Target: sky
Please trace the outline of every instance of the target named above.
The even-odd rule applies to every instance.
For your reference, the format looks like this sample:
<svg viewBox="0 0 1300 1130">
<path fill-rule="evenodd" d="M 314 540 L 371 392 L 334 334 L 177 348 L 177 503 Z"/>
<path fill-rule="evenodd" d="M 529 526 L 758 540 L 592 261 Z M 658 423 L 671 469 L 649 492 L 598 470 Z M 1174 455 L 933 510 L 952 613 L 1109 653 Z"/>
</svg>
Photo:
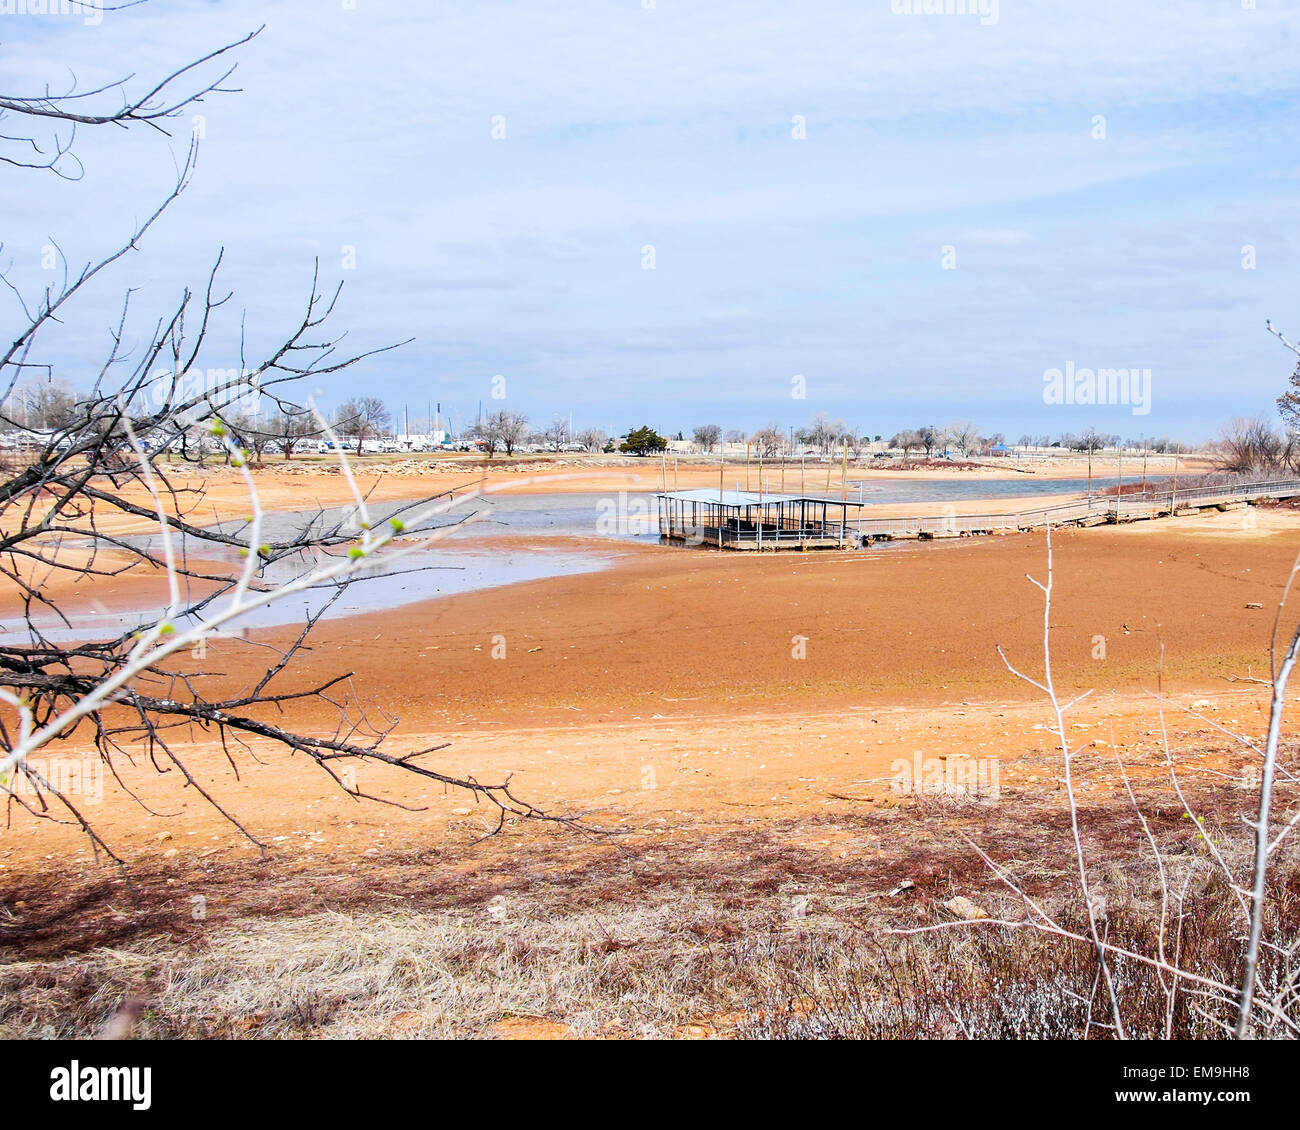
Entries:
<svg viewBox="0 0 1300 1130">
<path fill-rule="evenodd" d="M 83 386 L 100 366 L 126 290 L 133 290 L 127 344 L 138 350 L 187 286 L 200 290 L 218 250 L 229 301 L 199 365 L 235 367 L 241 323 L 253 350 L 277 341 L 299 319 L 317 258 L 323 285 L 345 284 L 330 326 L 355 350 L 415 339 L 310 387 L 327 406 L 356 395 L 379 395 L 418 424 L 433 401 L 459 426 L 503 406 L 542 424 L 559 414 L 618 434 L 645 422 L 670 435 L 707 422 L 738 429 L 798 425 L 822 411 L 866 435 L 966 419 L 1009 438 L 1083 430 L 1204 440 L 1230 417 L 1271 411 L 1297 361 L 1265 328 L 1266 320 L 1300 338 L 1300 148 L 1295 144 L 1300 115 L 1300 6 L 1292 0 L 1006 0 L 967 12 L 911 12 L 909 0 L 553 0 L 400 3 L 383 0 L 154 1 L 120 11 L 47 13 L 39 0 L 0 0 L 0 90 L 22 94 L 118 81 L 135 93 L 177 66 L 265 25 L 236 55 L 235 93 L 212 95 L 170 129 L 80 129 L 75 151 L 86 172 L 77 182 L 1 166 L 0 268 L 28 299 L 55 278 L 41 263 L 52 241 L 75 267 L 116 246 L 169 189 L 199 113 L 199 163 L 188 188 L 138 246 L 78 300 L 43 351 L 61 376 Z M 1045 374 L 1065 368 L 1150 370 L 1146 405 L 1045 403 Z M 23 320 L 13 295 L 0 295 L 0 332 L 14 337 Z"/>
</svg>

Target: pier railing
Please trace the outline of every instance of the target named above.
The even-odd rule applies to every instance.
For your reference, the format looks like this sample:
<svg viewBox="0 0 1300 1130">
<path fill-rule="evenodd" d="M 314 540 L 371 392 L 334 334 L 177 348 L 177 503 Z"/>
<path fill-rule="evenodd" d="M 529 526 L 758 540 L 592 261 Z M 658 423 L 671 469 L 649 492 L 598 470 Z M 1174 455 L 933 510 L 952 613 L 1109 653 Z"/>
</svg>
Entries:
<svg viewBox="0 0 1300 1130">
<path fill-rule="evenodd" d="M 789 546 L 796 547 L 802 544 L 852 540 L 855 528 L 851 520 L 842 526 L 838 523 L 809 523 L 801 526 L 796 523 L 766 523 L 760 528 L 754 524 L 688 524 L 675 527 L 672 536 L 680 540 L 704 542 L 708 544 L 739 545 L 753 544 L 773 548 Z"/>
<path fill-rule="evenodd" d="M 1152 490 L 1113 496 L 1096 494 L 1056 505 L 1011 512 L 960 514 L 955 512 L 913 517 L 860 517 L 852 526 L 862 536 L 877 538 L 940 537 L 966 534 L 1006 532 L 1093 521 L 1117 522 L 1153 518 L 1179 510 L 1300 496 L 1300 479 L 1276 479 L 1256 482 L 1178 489 Z"/>
</svg>

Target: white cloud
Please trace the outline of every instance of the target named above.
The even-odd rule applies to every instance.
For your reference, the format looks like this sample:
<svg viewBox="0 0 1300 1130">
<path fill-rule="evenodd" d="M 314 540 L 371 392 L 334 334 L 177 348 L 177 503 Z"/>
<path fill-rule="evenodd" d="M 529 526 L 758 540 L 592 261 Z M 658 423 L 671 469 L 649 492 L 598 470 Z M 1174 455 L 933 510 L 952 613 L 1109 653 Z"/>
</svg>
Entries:
<svg viewBox="0 0 1300 1130">
<path fill-rule="evenodd" d="M 236 94 L 208 99 L 200 167 L 192 188 L 137 255 L 85 303 L 86 326 L 101 332 L 126 285 L 139 285 L 142 311 L 200 280 L 218 245 L 227 245 L 228 278 L 265 333 L 298 305 L 313 256 L 349 284 L 339 316 L 365 344 L 418 333 L 420 341 L 366 376 L 394 393 L 418 375 L 472 400 L 478 379 L 514 365 L 528 374 L 529 409 L 545 416 L 555 398 L 635 411 L 665 387 L 759 397 L 752 373 L 820 372 L 848 403 L 824 407 L 849 416 L 883 396 L 1005 396 L 1006 373 L 1049 363 L 1076 334 L 1154 355 L 1203 394 L 1197 413 L 1226 413 L 1239 390 L 1264 395 L 1285 367 L 1254 334 L 1258 314 L 1296 308 L 1296 247 L 1282 224 L 1297 96 L 1293 29 L 1286 11 L 1199 0 L 1002 3 L 996 26 L 958 18 L 893 16 L 888 0 L 751 0 L 645 8 L 618 0 L 575 7 L 495 0 L 425 7 L 370 0 L 353 9 L 288 0 L 196 6 L 157 0 L 85 28 L 7 21 L 1 53 L 10 82 L 28 90 L 67 80 L 70 63 L 84 87 L 136 70 L 142 78 L 266 22 L 266 32 L 241 52 Z M 74 186 L 28 174 L 7 198 L 2 237 L 16 278 L 40 286 L 37 251 L 53 233 L 76 263 L 112 245 L 168 184 L 174 157 L 155 135 L 83 130 L 77 139 L 88 177 Z M 939 271 L 937 246 L 958 246 L 958 271 Z M 1259 244 L 1259 271 L 1240 271 L 1240 247 Z M 656 245 L 657 270 L 639 269 L 643 244 Z M 340 270 L 342 246 L 356 247 L 357 270 Z M 492 116 L 505 116 L 506 140 L 491 140 Z M 1093 115 L 1106 117 L 1106 140 L 1092 139 Z M 791 137 L 793 115 L 806 119 L 807 140 Z"/>
</svg>

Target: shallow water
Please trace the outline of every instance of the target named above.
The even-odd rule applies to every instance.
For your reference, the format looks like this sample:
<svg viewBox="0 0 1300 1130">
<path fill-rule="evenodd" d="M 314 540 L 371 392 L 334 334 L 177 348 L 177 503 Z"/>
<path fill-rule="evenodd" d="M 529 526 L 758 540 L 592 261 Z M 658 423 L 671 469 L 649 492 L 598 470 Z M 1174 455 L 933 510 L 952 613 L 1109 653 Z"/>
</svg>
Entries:
<svg viewBox="0 0 1300 1130">
<path fill-rule="evenodd" d="M 343 589 L 331 582 L 255 608 L 224 625 L 223 632 L 237 635 L 250 629 L 302 623 L 328 605 L 324 619 L 392 609 L 402 605 L 465 592 L 557 576 L 594 572 L 608 567 L 611 558 L 604 553 L 572 551 L 463 550 L 449 549 L 414 549 L 393 561 L 391 572 L 383 567 L 363 571 Z M 54 617 L 36 616 L 33 620 L 47 638 L 53 641 L 108 639 L 152 625 L 166 610 L 160 605 L 144 609 L 69 615 L 70 627 Z M 267 572 L 271 583 L 286 583 L 302 571 L 283 562 Z M 19 618 L 0 620 L 0 631 L 27 639 L 26 624 Z M 215 601 L 205 612 L 220 612 L 226 601 Z M 178 631 L 191 627 L 193 622 L 184 618 L 177 621 Z"/>
<path fill-rule="evenodd" d="M 1026 475 L 1004 480 L 992 480 L 969 477 L 962 479 L 934 480 L 916 480 L 849 482 L 849 500 L 860 500 L 869 504 L 941 502 L 988 498 L 1024 499 L 1029 500 L 1036 496 L 1087 493 L 1087 480 L 1071 479 L 1049 479 Z M 1097 492 L 1117 485 L 1119 479 L 1095 477 L 1092 482 L 1093 491 Z M 1133 482 L 1133 476 L 1126 476 L 1126 482 Z M 839 497 L 833 488 L 831 497 Z"/>
<path fill-rule="evenodd" d="M 466 526 L 465 534 L 476 537 L 511 536 L 556 536 L 648 540 L 659 539 L 655 492 L 612 491 L 597 493 L 511 495 L 507 492 L 473 498 L 417 526 L 410 522 L 416 511 L 408 504 L 374 506 L 372 520 L 377 526 L 396 513 L 414 529 L 436 528 L 463 520 L 470 513 L 478 516 Z M 1035 496 L 1084 493 L 1087 483 L 1074 479 L 1050 479 L 1028 476 L 996 481 L 966 477 L 941 479 L 850 482 L 847 498 L 872 504 L 945 502 L 994 496 L 1030 500 Z M 288 536 L 315 512 L 272 515 L 266 528 L 270 539 Z M 349 512 L 343 507 L 324 512 L 324 522 L 337 522 Z M 1093 481 L 1094 491 L 1115 485 L 1115 478 L 1098 478 Z M 810 494 L 818 494 L 811 475 L 806 479 Z M 766 476 L 769 489 L 779 485 L 779 478 Z M 227 532 L 235 533 L 241 526 L 227 524 Z M 797 483 L 787 478 L 787 487 L 797 491 Z"/>
<path fill-rule="evenodd" d="M 416 523 L 419 508 L 404 503 L 371 506 L 371 525 L 378 526 L 399 514 L 410 532 L 439 528 L 472 517 L 462 531 L 433 546 L 403 555 L 390 570 L 368 570 L 326 609 L 326 619 L 382 610 L 433 598 L 543 578 L 597 571 L 609 566 L 611 557 L 599 548 L 546 548 L 546 538 L 575 537 L 655 544 L 659 539 L 655 493 L 618 491 L 605 493 L 511 495 L 504 493 L 470 499 L 450 511 Z M 1027 477 L 996 481 L 968 478 L 852 482 L 847 496 L 870 504 L 956 501 L 993 495 L 1030 500 L 1035 496 L 1084 492 L 1080 480 Z M 152 623 L 163 611 L 161 606 L 127 612 L 93 612 L 70 616 L 71 628 L 52 617 L 39 617 L 36 622 L 51 640 L 108 638 Z M 232 631 L 300 623 L 327 604 L 337 589 L 331 584 L 301 593 L 275 604 L 254 609 L 229 626 Z M 344 531 L 359 532 L 353 507 L 280 513 L 266 515 L 261 541 L 288 540 L 310 522 L 318 531 L 343 523 Z M 536 547 L 469 548 L 455 544 L 458 537 L 484 538 L 522 537 L 536 539 Z M 177 551 L 239 564 L 235 551 L 178 541 Z M 280 584 L 300 572 L 302 567 L 282 562 L 268 579 Z M 0 620 L 0 631 L 26 636 L 21 619 Z M 240 521 L 216 527 L 238 538 L 248 527 Z M 129 539 L 158 551 L 157 538 Z M 1117 480 L 1097 478 L 1093 489 L 1103 489 Z"/>
<path fill-rule="evenodd" d="M 542 494 L 510 494 L 506 492 L 459 501 L 453 509 L 416 524 L 419 508 L 408 503 L 371 506 L 371 525 L 378 526 L 398 514 L 412 531 L 443 527 L 474 517 L 464 526 L 467 537 L 577 537 L 656 542 L 658 538 L 657 506 L 654 492 L 615 491 L 602 493 Z M 995 481 L 967 478 L 850 482 L 848 499 L 870 504 L 947 502 L 993 496 L 1031 500 L 1034 496 L 1083 493 L 1087 484 L 1071 479 L 1047 479 L 1030 476 Z M 287 540 L 310 520 L 320 529 L 342 521 L 351 523 L 350 530 L 359 532 L 352 508 L 339 507 L 321 511 L 285 512 L 266 516 L 263 540 Z M 246 528 L 243 523 L 227 523 L 218 528 L 238 537 Z M 1097 478 L 1093 484 L 1096 491 L 1115 484 L 1117 480 Z M 768 488 L 777 487 L 779 480 L 768 476 Z M 809 494 L 817 494 L 809 475 Z M 787 480 L 787 486 L 796 491 L 798 483 Z"/>
</svg>

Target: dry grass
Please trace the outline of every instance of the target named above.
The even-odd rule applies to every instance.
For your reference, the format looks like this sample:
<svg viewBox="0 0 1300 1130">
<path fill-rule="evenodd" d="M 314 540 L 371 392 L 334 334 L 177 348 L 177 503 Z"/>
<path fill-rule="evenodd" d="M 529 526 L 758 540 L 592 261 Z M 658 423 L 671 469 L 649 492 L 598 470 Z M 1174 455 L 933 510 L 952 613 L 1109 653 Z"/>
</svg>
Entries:
<svg viewBox="0 0 1300 1130">
<path fill-rule="evenodd" d="M 905 938 L 890 931 L 954 920 L 943 902 L 962 893 L 998 916 L 1023 918 L 1023 907 L 991 876 L 961 837 L 970 833 L 1025 885 L 1077 924 L 1081 908 L 1070 905 L 1071 867 L 1060 805 L 1031 809 L 1023 800 L 1015 805 L 919 805 L 861 815 L 722 828 L 690 827 L 632 842 L 576 848 L 571 840 L 507 841 L 438 858 L 415 854 L 357 874 L 355 862 L 295 861 L 178 876 L 175 870 L 135 876 L 128 893 L 115 879 L 56 893 L 26 916 L 0 917 L 0 948 L 13 962 L 0 970 L 0 1038 L 93 1036 L 127 999 L 145 1002 L 136 1035 L 147 1037 L 491 1037 L 518 1025 L 523 1033 L 634 1037 L 713 1032 L 742 1037 L 1048 1038 L 1081 1036 L 1097 971 L 1091 950 L 1019 929 L 976 925 Z M 1178 884 L 1190 875 L 1183 922 L 1184 960 L 1196 970 L 1232 982 L 1242 949 L 1231 895 L 1215 877 L 1198 832 L 1176 809 L 1152 796 L 1143 803 Z M 1155 953 L 1160 888 L 1130 809 L 1118 804 L 1089 808 L 1083 818 L 1112 939 Z M 1118 963 L 1118 975 L 1134 1035 L 1162 1035 L 1165 997 L 1157 976 L 1135 963 Z M 1244 793 L 1220 788 L 1195 799 L 1221 849 L 1235 855 Z M 1276 931 L 1294 939 L 1300 927 L 1300 866 L 1291 858 L 1278 871 Z M 1171 1022 L 1175 1037 L 1220 1036 L 1218 1006 L 1184 995 Z M 215 909 L 205 922 L 176 923 L 190 889 L 207 891 Z M 13 905 L 17 891 L 0 892 L 0 906 Z M 33 878 L 28 896 L 51 885 Z"/>
<path fill-rule="evenodd" d="M 689 907 L 622 908 L 613 915 L 577 914 L 562 918 L 496 921 L 482 914 L 319 914 L 219 932 L 191 954 L 156 941 L 130 951 L 107 951 L 54 964 L 11 968 L 6 976 L 24 981 L 28 1005 L 19 1024 L 0 1023 L 0 1035 L 76 1036 L 112 1013 L 125 996 L 145 996 L 151 1001 L 139 1035 L 166 1038 L 195 1036 L 342 1037 L 482 1035 L 501 1019 L 520 1015 L 560 1018 L 578 1035 L 667 1033 L 694 1009 L 707 1009 L 714 1000 L 709 967 L 715 964 L 711 946 L 682 931 L 679 915 Z M 63 1009 L 69 977 L 95 987 L 71 1014 Z"/>
</svg>

